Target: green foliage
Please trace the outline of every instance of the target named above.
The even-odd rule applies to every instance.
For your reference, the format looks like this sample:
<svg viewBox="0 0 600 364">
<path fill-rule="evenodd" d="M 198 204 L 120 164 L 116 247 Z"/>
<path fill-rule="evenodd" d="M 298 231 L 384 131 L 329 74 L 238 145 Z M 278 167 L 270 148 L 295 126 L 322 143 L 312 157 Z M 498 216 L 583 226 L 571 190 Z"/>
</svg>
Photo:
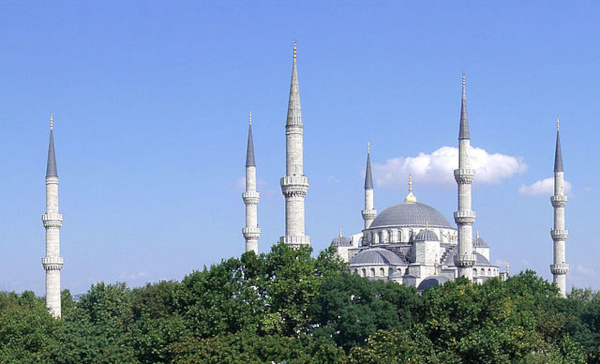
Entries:
<svg viewBox="0 0 600 364">
<path fill-rule="evenodd" d="M 27 291 L 20 294 L 0 292 L 0 363 L 220 363 L 227 362 L 348 363 L 600 363 L 600 295 L 588 289 L 574 289 L 567 299 L 560 297 L 557 288 L 528 270 L 505 281 L 491 279 L 480 285 L 461 279 L 428 289 L 422 294 L 393 282 L 372 281 L 347 273 L 345 265 L 335 258 L 332 250 L 326 250 L 313 258 L 309 247 L 293 249 L 278 243 L 266 254 L 247 253 L 185 276 L 182 282 L 164 281 L 132 289 L 123 284 L 94 284 L 78 303 L 74 303 L 68 290 L 62 292 L 63 318 L 53 318 L 46 309 L 44 300 Z"/>
</svg>

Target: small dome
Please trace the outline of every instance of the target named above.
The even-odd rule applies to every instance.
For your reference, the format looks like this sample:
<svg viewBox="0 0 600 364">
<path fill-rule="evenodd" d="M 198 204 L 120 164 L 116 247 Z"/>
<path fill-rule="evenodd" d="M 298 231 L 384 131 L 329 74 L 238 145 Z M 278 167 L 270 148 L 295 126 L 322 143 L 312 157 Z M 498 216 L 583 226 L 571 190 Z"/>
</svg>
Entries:
<svg viewBox="0 0 600 364">
<path fill-rule="evenodd" d="M 435 286 L 439 286 L 449 281 L 449 278 L 445 276 L 435 275 L 437 276 L 430 276 L 426 278 L 418 285 L 417 290 L 421 292 L 430 287 Z"/>
<path fill-rule="evenodd" d="M 383 248 L 371 248 L 363 251 L 359 253 L 350 260 L 350 265 L 405 265 L 404 261 L 397 255 L 391 251 Z"/>
<path fill-rule="evenodd" d="M 336 246 L 352 246 L 351 240 L 345 237 L 340 234 L 341 235 L 333 239 L 330 245 L 335 247 Z"/>
<path fill-rule="evenodd" d="M 416 236 L 414 240 L 415 241 L 439 241 L 439 239 L 437 235 L 432 231 L 427 229 L 424 229 L 419 232 Z"/>
<path fill-rule="evenodd" d="M 429 226 L 439 228 L 454 228 L 442 214 L 432 207 L 418 202 L 405 202 L 388 208 L 381 212 L 372 222 L 370 229 L 393 226 L 402 227 L 422 227 Z"/>
<path fill-rule="evenodd" d="M 476 248 L 489 248 L 489 247 L 484 239 L 480 237 L 478 232 L 477 231 L 476 237 L 473 242 L 473 247 Z"/>
</svg>

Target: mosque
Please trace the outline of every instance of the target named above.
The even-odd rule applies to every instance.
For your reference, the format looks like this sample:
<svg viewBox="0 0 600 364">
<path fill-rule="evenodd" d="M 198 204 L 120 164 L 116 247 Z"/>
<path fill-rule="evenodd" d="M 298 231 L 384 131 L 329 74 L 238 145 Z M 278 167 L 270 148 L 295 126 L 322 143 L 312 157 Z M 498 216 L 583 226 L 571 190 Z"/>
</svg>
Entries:
<svg viewBox="0 0 600 364">
<path fill-rule="evenodd" d="M 477 214 L 471 210 L 471 186 L 476 173 L 469 165 L 470 139 L 465 88 L 465 80 L 463 74 L 459 135 L 459 165 L 454 174 L 458 189 L 458 208 L 454 215 L 455 227 L 436 209 L 418 201 L 412 190 L 412 182 L 409 175 L 407 196 L 402 203 L 389 207 L 378 214 L 374 207 L 374 192 L 371 168 L 370 153 L 368 149 L 364 190 L 365 206 L 361 213 L 364 225 L 360 232 L 344 237 L 342 233 L 331 242 L 338 257 L 348 263 L 351 272 L 372 279 L 392 281 L 422 289 L 461 277 L 480 283 L 492 277 L 507 278 L 510 271 L 501 272 L 498 266 L 490 263 L 490 248 L 477 231 L 473 238 L 473 224 Z M 309 185 L 309 179 L 303 174 L 303 126 L 298 82 L 296 44 L 294 43 L 293 64 L 286 125 L 286 174 L 281 178 L 280 183 L 285 202 L 285 234 L 279 240 L 292 248 L 310 244 L 310 238 L 305 232 L 305 214 L 304 201 Z M 46 212 L 41 218 L 46 231 L 46 255 L 41 260 L 46 276 L 46 304 L 51 314 L 57 317 L 61 316 L 61 286 L 60 273 L 65 261 L 60 255 L 60 233 L 63 217 L 59 212 L 58 181 L 53 134 L 53 120 L 50 116 L 50 134 L 46 175 Z M 565 228 L 565 207 L 568 199 L 564 194 L 564 174 L 557 120 L 557 132 L 554 167 L 554 195 L 550 198 L 554 211 L 554 227 L 550 231 L 553 242 L 554 260 L 550 267 L 554 281 L 564 297 L 566 293 L 566 275 L 569 269 L 565 256 L 565 248 L 568 232 Z M 251 118 L 250 114 L 246 162 L 246 190 L 242 195 L 246 208 L 246 225 L 242 230 L 246 243 L 246 251 L 258 252 L 258 240 L 262 231 L 258 225 L 257 207 L 260 199 L 257 183 Z"/>
<path fill-rule="evenodd" d="M 458 135 L 459 165 L 454 174 L 458 189 L 458 209 L 454 213 L 455 227 L 436 209 L 419 201 L 413 193 L 411 176 L 408 181 L 408 193 L 403 202 L 389 207 L 378 214 L 374 206 L 374 191 L 369 147 L 367 152 L 366 171 L 364 190 L 365 206 L 361 213 L 364 225 L 361 231 L 346 237 L 341 233 L 330 242 L 340 259 L 348 263 L 350 272 L 372 279 L 395 281 L 403 285 L 416 286 L 419 290 L 463 277 L 479 284 L 493 277 L 505 279 L 509 276 L 509 265 L 503 273 L 499 267 L 490 262 L 490 248 L 484 239 L 472 228 L 477 213 L 471 210 L 471 185 L 477 173 L 469 165 L 470 138 L 465 87 L 465 79 L 463 74 L 462 85 L 462 97 Z M 304 201 L 309 185 L 309 179 L 303 174 L 303 128 L 297 70 L 297 51 L 294 43 L 293 64 L 286 127 L 286 174 L 281 178 L 280 183 L 285 202 L 285 234 L 279 240 L 293 247 L 310 244 L 310 237 L 305 234 L 305 216 Z M 568 200 L 564 193 L 564 175 L 557 120 L 557 133 L 554 169 L 554 195 L 550 198 L 554 211 L 554 228 L 550 230 L 554 249 L 554 261 L 550 269 L 562 295 L 566 295 L 566 275 L 569 269 L 565 256 L 565 244 L 568 233 L 564 223 L 564 209 Z M 250 115 L 246 164 L 246 190 L 242 195 L 246 208 L 246 225 L 242 230 L 246 243 L 246 251 L 258 251 L 258 241 L 261 231 L 258 225 L 257 210 L 260 194 L 256 187 L 256 168 Z"/>
</svg>

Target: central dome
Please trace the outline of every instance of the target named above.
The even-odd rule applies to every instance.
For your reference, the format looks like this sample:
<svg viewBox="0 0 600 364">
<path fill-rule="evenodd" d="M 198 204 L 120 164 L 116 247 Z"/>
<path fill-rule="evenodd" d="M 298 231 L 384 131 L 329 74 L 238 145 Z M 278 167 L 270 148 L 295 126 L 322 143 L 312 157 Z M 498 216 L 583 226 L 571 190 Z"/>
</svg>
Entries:
<svg viewBox="0 0 600 364">
<path fill-rule="evenodd" d="M 424 227 L 426 226 L 440 228 L 454 228 L 443 215 L 435 209 L 427 205 L 416 202 L 405 202 L 388 208 L 381 212 L 372 222 L 370 229 L 390 226 L 401 227 Z"/>
</svg>

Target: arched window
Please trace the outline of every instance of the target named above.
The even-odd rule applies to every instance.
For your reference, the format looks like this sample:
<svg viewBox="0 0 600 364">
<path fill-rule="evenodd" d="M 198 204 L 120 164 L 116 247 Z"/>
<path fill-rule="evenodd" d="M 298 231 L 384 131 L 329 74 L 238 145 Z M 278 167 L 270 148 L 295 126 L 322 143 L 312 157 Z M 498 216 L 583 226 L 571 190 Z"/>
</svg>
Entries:
<svg viewBox="0 0 600 364">
<path fill-rule="evenodd" d="M 370 272 L 371 270 L 371 275 L 369 276 L 374 277 L 375 277 L 375 268 L 371 268 Z"/>
<path fill-rule="evenodd" d="M 366 269 L 363 268 L 362 271 L 362 277 L 366 277 Z"/>
<path fill-rule="evenodd" d="M 483 277 L 485 274 L 485 269 L 483 268 L 481 268 L 481 273 L 480 273 Z"/>
<path fill-rule="evenodd" d="M 384 268 L 380 268 L 380 276 L 384 277 L 385 275 L 385 270 Z"/>
<path fill-rule="evenodd" d="M 473 275 L 476 276 L 477 276 L 477 270 L 475 267 L 473 270 Z"/>
<path fill-rule="evenodd" d="M 488 268 L 488 275 L 492 276 L 490 275 L 492 275 L 492 272 L 491 268 Z"/>
</svg>

